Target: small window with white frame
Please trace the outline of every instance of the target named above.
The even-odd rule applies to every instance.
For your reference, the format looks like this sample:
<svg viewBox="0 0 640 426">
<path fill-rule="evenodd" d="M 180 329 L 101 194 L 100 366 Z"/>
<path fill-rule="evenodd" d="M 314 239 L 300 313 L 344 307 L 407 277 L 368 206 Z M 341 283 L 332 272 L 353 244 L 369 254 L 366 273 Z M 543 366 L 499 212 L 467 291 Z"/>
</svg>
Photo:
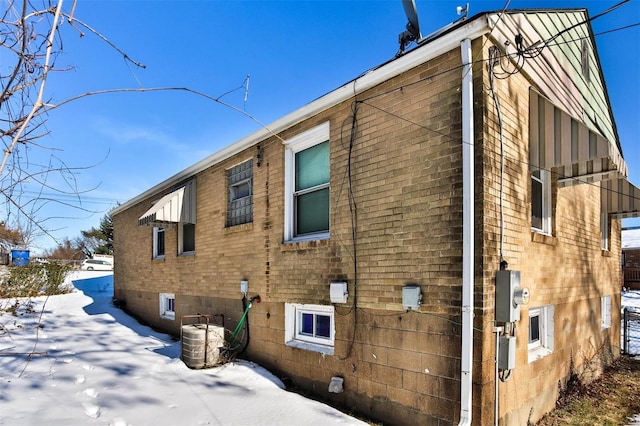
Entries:
<svg viewBox="0 0 640 426">
<path fill-rule="evenodd" d="M 160 317 L 166 319 L 175 320 L 175 295 L 171 293 L 160 293 L 159 298 L 159 307 Z"/>
<path fill-rule="evenodd" d="M 610 328 L 612 324 L 611 315 L 612 310 L 611 307 L 611 296 L 601 296 L 601 328 L 604 329 Z"/>
<path fill-rule="evenodd" d="M 178 226 L 178 253 L 182 255 L 187 254 L 191 254 L 195 252 L 195 224 L 186 223 L 180 222 Z"/>
<path fill-rule="evenodd" d="M 601 249 L 605 251 L 609 251 L 609 239 L 610 227 L 608 215 L 606 212 L 601 212 Z"/>
<path fill-rule="evenodd" d="M 334 307 L 323 305 L 297 304 L 285 303 L 285 344 L 290 346 L 322 353 L 332 355 L 334 351 L 335 325 L 334 320 Z"/>
<path fill-rule="evenodd" d="M 153 259 L 161 259 L 165 257 L 165 229 L 162 227 L 153 227 Z"/>
<path fill-rule="evenodd" d="M 329 121 L 290 139 L 285 142 L 285 222 L 284 241 L 324 239 L 329 237 L 330 197 L 330 169 L 329 134 L 330 130 Z"/>
<path fill-rule="evenodd" d="M 529 328 L 528 351 L 528 362 L 530 363 L 547 355 L 553 352 L 554 340 L 554 308 L 552 304 L 547 306 L 537 307 L 529 309 Z"/>
<path fill-rule="evenodd" d="M 549 235 L 551 235 L 551 175 L 550 171 L 541 169 L 534 169 L 531 174 L 531 226 L 533 231 Z"/>
<path fill-rule="evenodd" d="M 195 178 L 187 182 L 184 187 L 182 205 L 182 209 L 178 224 L 178 255 L 192 254 L 195 253 L 196 225 L 196 201 L 197 196 L 196 187 L 196 181 Z"/>
</svg>

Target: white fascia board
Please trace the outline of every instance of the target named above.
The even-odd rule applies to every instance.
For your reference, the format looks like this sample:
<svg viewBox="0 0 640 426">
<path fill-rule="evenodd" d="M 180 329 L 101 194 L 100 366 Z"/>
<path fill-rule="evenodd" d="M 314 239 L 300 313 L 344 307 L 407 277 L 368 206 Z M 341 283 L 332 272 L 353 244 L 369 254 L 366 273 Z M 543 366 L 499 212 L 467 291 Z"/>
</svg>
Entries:
<svg viewBox="0 0 640 426">
<path fill-rule="evenodd" d="M 148 198 L 160 192 L 178 184 L 204 170 L 260 142 L 316 115 L 354 96 L 439 56 L 451 50 L 458 49 L 462 40 L 467 39 L 473 40 L 490 31 L 488 18 L 489 14 L 483 14 L 474 19 L 426 44 L 413 49 L 402 56 L 369 72 L 266 126 L 198 162 L 110 211 L 111 216 L 115 215 Z"/>
</svg>

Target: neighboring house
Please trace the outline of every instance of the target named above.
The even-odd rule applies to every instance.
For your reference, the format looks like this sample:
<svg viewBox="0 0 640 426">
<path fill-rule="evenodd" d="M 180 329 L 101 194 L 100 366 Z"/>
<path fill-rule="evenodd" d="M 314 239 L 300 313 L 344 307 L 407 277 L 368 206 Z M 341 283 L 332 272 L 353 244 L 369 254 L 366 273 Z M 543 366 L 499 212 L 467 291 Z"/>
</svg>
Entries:
<svg viewBox="0 0 640 426">
<path fill-rule="evenodd" d="M 622 267 L 624 280 L 623 282 L 623 286 L 628 289 L 640 289 L 640 227 L 622 228 Z"/>
<path fill-rule="evenodd" d="M 380 66 L 170 178 L 114 209 L 115 297 L 150 325 L 178 334 L 183 314 L 224 314 L 226 327 L 232 330 L 242 314 L 240 283 L 246 280 L 249 294 L 262 296 L 249 313 L 251 338 L 245 356 L 292 380 L 296 385 L 325 399 L 392 424 L 493 424 L 496 405 L 502 423 L 520 425 L 535 421 L 552 408 L 570 374 L 586 370 L 596 373 L 620 353 L 620 219 L 639 214 L 637 189 L 629 183 L 588 17 L 585 9 L 484 12 L 424 39 L 416 48 Z M 513 305 L 512 293 L 528 298 L 516 290 L 518 281 L 531 294 L 528 305 Z M 328 392 L 333 376 L 345 380 L 342 393 Z M 495 366 L 496 340 L 500 349 L 498 383 Z M 343 299 L 340 282 L 346 283 L 347 299 Z"/>
</svg>

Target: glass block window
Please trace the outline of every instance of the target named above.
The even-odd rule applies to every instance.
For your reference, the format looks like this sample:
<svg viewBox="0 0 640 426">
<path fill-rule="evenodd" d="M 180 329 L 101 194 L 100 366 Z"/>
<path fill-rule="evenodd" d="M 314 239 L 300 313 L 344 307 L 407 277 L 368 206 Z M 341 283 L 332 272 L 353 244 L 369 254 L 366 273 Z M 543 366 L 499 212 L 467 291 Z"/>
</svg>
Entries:
<svg viewBox="0 0 640 426">
<path fill-rule="evenodd" d="M 253 202 L 252 195 L 253 161 L 250 160 L 233 167 L 227 170 L 228 201 L 226 227 L 253 222 Z"/>
</svg>

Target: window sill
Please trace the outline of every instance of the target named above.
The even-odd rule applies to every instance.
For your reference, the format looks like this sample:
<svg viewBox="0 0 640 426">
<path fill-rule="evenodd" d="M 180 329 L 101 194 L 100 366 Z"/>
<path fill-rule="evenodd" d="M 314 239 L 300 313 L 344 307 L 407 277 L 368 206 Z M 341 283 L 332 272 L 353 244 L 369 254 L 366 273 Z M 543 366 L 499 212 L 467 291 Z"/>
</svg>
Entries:
<svg viewBox="0 0 640 426">
<path fill-rule="evenodd" d="M 224 234 L 231 234 L 244 231 L 253 230 L 253 222 L 249 222 L 247 223 L 229 226 L 225 226 L 224 230 L 223 231 Z"/>
<path fill-rule="evenodd" d="M 285 343 L 285 344 L 290 347 L 321 353 L 325 355 L 334 355 L 334 348 L 326 346 L 309 343 L 295 340 L 290 341 Z"/>
<path fill-rule="evenodd" d="M 557 244 L 557 240 L 554 236 L 540 232 L 541 231 L 532 230 L 531 233 L 531 241 L 534 242 L 548 245 L 552 246 L 556 246 Z"/>
<path fill-rule="evenodd" d="M 605 249 L 601 249 L 601 253 L 603 257 L 611 257 L 612 255 L 610 251 L 611 250 Z"/>
<path fill-rule="evenodd" d="M 152 258 L 153 261 L 163 261 L 165 260 L 165 256 L 157 256 Z"/>
<path fill-rule="evenodd" d="M 163 319 L 175 321 L 175 313 L 164 313 L 166 314 L 162 314 L 159 316 Z"/>
<path fill-rule="evenodd" d="M 305 250 L 312 249 L 320 247 L 328 247 L 329 243 L 329 235 L 327 234 L 326 238 L 321 238 L 317 236 L 313 239 L 299 239 L 294 240 L 284 241 L 281 246 L 281 251 L 290 251 Z"/>
<path fill-rule="evenodd" d="M 179 252 L 178 257 L 191 257 L 195 256 L 196 252 L 194 251 L 188 251 L 190 252 L 186 252 L 180 253 Z"/>
<path fill-rule="evenodd" d="M 541 346 L 537 348 L 528 350 L 528 363 L 531 363 L 540 359 L 552 353 L 553 352 L 549 349 Z"/>
</svg>

